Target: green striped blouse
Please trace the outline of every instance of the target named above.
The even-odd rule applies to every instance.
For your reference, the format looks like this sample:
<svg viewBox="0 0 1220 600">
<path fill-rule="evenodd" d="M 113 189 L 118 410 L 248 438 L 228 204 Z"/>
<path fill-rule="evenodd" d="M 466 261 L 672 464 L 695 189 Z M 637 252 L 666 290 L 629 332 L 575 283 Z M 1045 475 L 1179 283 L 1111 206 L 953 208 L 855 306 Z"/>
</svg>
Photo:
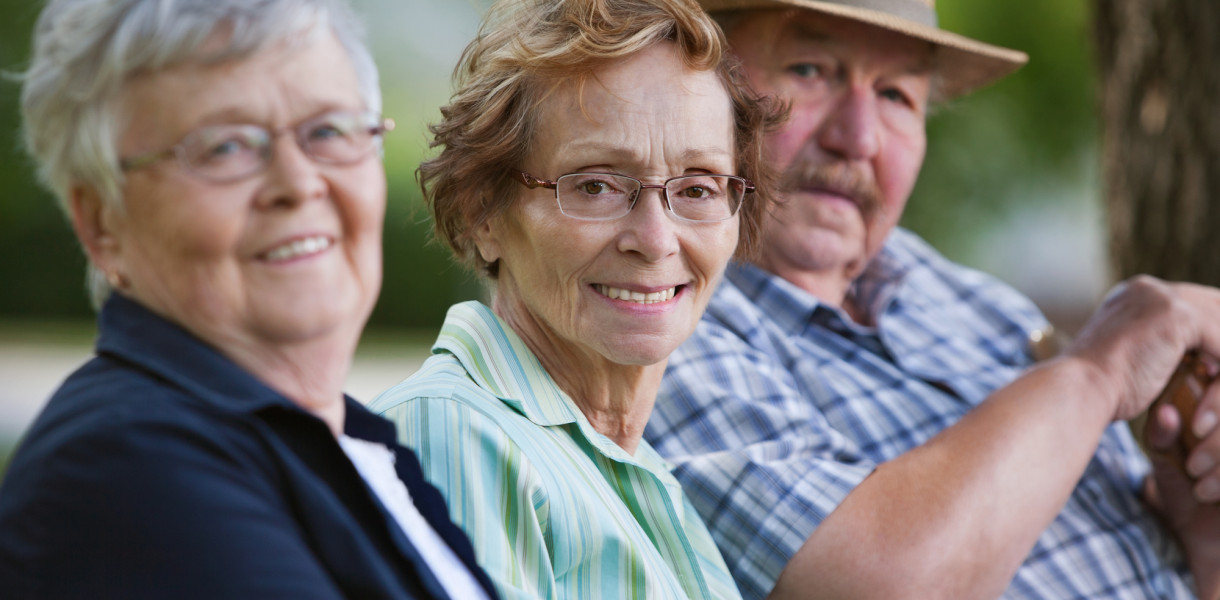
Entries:
<svg viewBox="0 0 1220 600">
<path fill-rule="evenodd" d="M 662 460 L 643 440 L 634 457 L 593 429 L 569 397 L 561 391 L 523 341 L 487 307 L 475 301 L 452 306 L 432 353 L 419 372 L 375 399 L 369 407 L 395 422 L 402 443 L 417 450 L 426 476 L 447 497 L 452 518 L 470 535 L 480 562 L 505 598 L 599 599 L 741 598 L 709 533 Z"/>
</svg>

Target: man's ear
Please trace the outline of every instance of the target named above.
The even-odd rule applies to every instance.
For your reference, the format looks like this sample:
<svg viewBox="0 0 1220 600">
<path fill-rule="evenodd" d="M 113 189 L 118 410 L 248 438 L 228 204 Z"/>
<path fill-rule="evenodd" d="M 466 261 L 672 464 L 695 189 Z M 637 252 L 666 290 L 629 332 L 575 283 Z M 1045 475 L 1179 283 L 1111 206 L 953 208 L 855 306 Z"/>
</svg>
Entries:
<svg viewBox="0 0 1220 600">
<path fill-rule="evenodd" d="M 103 200 L 94 189 L 82 186 L 73 188 L 71 192 L 70 207 L 72 226 L 80 243 L 94 266 L 109 275 L 121 270 L 120 259 L 121 254 L 120 239 L 116 227 L 118 220 L 117 209 Z"/>
</svg>

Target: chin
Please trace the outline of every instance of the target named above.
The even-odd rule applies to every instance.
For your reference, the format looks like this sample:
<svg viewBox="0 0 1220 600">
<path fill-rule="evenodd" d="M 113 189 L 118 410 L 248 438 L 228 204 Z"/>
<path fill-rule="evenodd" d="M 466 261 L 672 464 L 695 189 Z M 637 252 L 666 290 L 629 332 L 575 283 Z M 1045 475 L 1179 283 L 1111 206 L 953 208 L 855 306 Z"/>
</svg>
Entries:
<svg viewBox="0 0 1220 600">
<path fill-rule="evenodd" d="M 282 344 L 298 344 L 318 340 L 332 339 L 338 334 L 349 328 L 346 320 L 327 315 L 300 316 L 284 314 L 276 318 L 257 318 L 253 326 L 259 330 L 261 339 L 269 340 Z"/>
<path fill-rule="evenodd" d="M 371 307 L 350 297 L 320 302 L 316 301 L 294 302 L 291 306 L 269 307 L 255 316 L 256 325 L 270 337 L 287 342 L 302 342 L 329 339 L 339 342 L 345 337 L 358 337 L 371 311 Z"/>
<path fill-rule="evenodd" d="M 822 265 L 842 265 L 857 262 L 863 258 L 865 251 L 862 236 L 847 234 L 839 231 L 824 229 L 818 229 L 798 240 L 807 263 Z"/>
<path fill-rule="evenodd" d="M 645 366 L 650 366 L 665 362 L 681 341 L 675 343 L 671 335 L 656 335 L 642 334 L 629 336 L 616 340 L 612 340 L 602 353 L 608 360 L 620 365 Z M 683 340 L 689 336 L 689 331 L 687 336 L 683 336 Z"/>
</svg>

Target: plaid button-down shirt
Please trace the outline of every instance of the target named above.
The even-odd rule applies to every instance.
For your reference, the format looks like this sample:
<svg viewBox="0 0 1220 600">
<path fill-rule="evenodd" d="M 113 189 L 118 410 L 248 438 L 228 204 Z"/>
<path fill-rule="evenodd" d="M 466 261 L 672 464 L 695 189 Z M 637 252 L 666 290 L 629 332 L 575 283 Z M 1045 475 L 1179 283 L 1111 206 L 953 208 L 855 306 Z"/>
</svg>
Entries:
<svg viewBox="0 0 1220 600">
<path fill-rule="evenodd" d="M 783 567 L 815 528 L 878 465 L 923 444 L 1025 370 L 1030 364 L 1028 333 L 1046 326 L 1045 319 L 1030 301 L 993 278 L 947 261 L 912 233 L 898 229 L 855 286 L 853 298 L 874 315 L 877 327 L 864 327 L 782 279 L 749 265 L 732 265 L 695 334 L 672 357 L 646 437 L 660 453 L 677 464 L 675 473 L 708 525 L 746 599 L 768 594 Z M 1006 592 L 1006 598 L 1192 598 L 1191 584 L 1174 541 L 1141 504 L 1137 493 L 1149 467 L 1124 423 L 1115 425 L 1106 432 L 1094 457 L 1061 513 L 1041 536 Z"/>
</svg>

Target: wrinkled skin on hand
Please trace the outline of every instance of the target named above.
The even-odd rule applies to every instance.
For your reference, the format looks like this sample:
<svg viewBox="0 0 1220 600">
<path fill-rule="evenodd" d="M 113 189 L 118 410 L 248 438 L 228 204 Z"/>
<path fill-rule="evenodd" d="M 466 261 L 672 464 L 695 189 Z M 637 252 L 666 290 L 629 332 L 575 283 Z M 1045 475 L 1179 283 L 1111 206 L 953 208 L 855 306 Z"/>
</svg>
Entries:
<svg viewBox="0 0 1220 600">
<path fill-rule="evenodd" d="M 1113 420 L 1129 420 L 1144 411 L 1164 387 L 1186 352 L 1195 349 L 1204 357 L 1220 357 L 1220 290 L 1194 284 L 1165 282 L 1149 276 L 1137 276 L 1118 285 L 1112 290 L 1072 344 L 1066 353 L 1093 365 L 1100 397 L 1113 401 Z"/>
<path fill-rule="evenodd" d="M 1185 283 L 1171 283 L 1141 275 L 1114 287 L 1067 353 L 1094 366 L 1100 397 L 1113 402 L 1114 420 L 1128 420 L 1149 407 L 1169 381 L 1184 355 L 1194 351 L 1205 364 L 1215 365 L 1220 352 L 1220 291 L 1209 287 Z M 1211 382 L 1197 384 L 1198 403 L 1188 423 L 1171 403 L 1158 404 L 1150 413 L 1144 436 L 1151 451 L 1153 473 L 1145 483 L 1144 499 L 1178 537 L 1187 556 L 1201 598 L 1220 599 L 1220 459 L 1220 383 L 1210 376 Z M 1186 428 L 1199 439 L 1197 445 L 1185 457 L 1184 467 L 1171 453 Z"/>
<path fill-rule="evenodd" d="M 1177 409 L 1169 404 L 1158 404 L 1148 416 L 1145 433 L 1153 469 L 1152 474 L 1145 482 L 1144 499 L 1177 536 L 1185 551 L 1201 598 L 1220 598 L 1220 504 L 1220 470 L 1214 467 L 1220 440 L 1220 429 L 1207 419 L 1199 420 L 1206 411 L 1220 411 L 1220 386 L 1214 382 L 1205 389 L 1196 410 L 1193 424 L 1183 423 Z M 1185 468 L 1173 451 L 1184 426 L 1192 427 L 1202 435 L 1198 446 L 1186 457 Z"/>
</svg>

